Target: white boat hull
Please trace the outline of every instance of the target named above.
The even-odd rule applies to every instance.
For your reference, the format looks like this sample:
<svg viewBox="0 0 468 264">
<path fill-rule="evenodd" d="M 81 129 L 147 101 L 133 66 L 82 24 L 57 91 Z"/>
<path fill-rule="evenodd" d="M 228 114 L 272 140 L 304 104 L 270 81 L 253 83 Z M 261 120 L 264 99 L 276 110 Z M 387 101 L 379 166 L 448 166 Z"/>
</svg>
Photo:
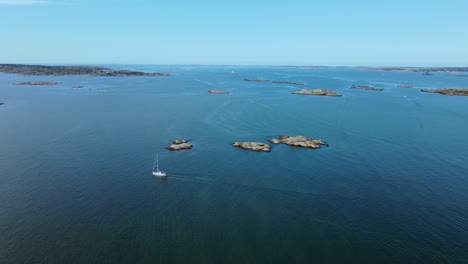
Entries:
<svg viewBox="0 0 468 264">
<path fill-rule="evenodd" d="M 164 172 L 160 171 L 155 171 L 157 172 L 152 172 L 153 176 L 161 177 L 165 177 L 168 175 Z"/>
</svg>

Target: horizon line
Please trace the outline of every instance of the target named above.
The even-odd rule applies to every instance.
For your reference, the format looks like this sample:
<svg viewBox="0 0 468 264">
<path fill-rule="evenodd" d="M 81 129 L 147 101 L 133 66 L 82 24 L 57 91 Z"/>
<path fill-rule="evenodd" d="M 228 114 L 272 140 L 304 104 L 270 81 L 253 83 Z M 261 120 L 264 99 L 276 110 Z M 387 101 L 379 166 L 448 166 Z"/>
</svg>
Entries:
<svg viewBox="0 0 468 264">
<path fill-rule="evenodd" d="M 59 66 L 74 65 L 78 66 L 97 65 L 161 65 L 161 66 L 165 65 L 170 66 L 174 65 L 195 66 L 222 66 L 243 67 L 247 66 L 262 67 L 316 67 L 339 68 L 402 68 L 467 68 L 468 66 L 411 66 L 395 65 L 383 66 L 385 65 L 378 66 L 356 65 L 308 65 L 268 64 L 206 64 L 190 63 L 186 64 L 164 63 L 0 63 L 0 65 L 10 64 L 17 65 L 34 65 L 55 66 Z"/>
</svg>

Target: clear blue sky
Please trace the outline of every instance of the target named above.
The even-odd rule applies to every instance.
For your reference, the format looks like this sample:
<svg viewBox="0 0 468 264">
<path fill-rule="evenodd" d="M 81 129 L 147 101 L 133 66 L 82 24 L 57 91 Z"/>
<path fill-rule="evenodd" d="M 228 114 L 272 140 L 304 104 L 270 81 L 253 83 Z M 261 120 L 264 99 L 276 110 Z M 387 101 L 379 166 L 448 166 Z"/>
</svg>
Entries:
<svg viewBox="0 0 468 264">
<path fill-rule="evenodd" d="M 388 1 L 366 0 L 330 0 L 326 1 L 298 0 L 279 1 L 271 0 L 164 0 L 47 0 L 0 0 L 0 63 L 48 63 L 103 64 L 107 63 L 136 64 L 222 64 L 291 65 L 351 65 L 468 66 L 468 0 L 398 0 Z"/>
</svg>

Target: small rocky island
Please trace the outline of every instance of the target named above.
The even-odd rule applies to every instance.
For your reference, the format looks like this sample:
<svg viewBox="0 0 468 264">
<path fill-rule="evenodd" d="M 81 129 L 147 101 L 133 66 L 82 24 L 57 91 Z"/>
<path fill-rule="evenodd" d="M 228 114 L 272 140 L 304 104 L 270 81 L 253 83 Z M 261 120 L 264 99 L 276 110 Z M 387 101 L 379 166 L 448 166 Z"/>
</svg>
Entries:
<svg viewBox="0 0 468 264">
<path fill-rule="evenodd" d="M 407 85 L 397 85 L 397 87 L 410 88 L 414 87 L 413 86 Z"/>
<path fill-rule="evenodd" d="M 248 150 L 256 151 L 271 152 L 271 145 L 263 143 L 257 142 L 234 142 L 232 145 L 235 147 L 239 147 Z"/>
<path fill-rule="evenodd" d="M 342 96 L 341 94 L 337 94 L 337 92 L 335 91 L 328 90 L 319 88 L 314 90 L 304 89 L 300 91 L 298 91 L 292 92 L 292 94 L 311 95 L 331 96 Z"/>
<path fill-rule="evenodd" d="M 281 143 L 289 145 L 289 146 L 316 149 L 321 148 L 322 144 L 324 146 L 329 146 L 329 144 L 321 140 L 316 140 L 312 139 L 302 136 L 291 137 L 289 136 L 282 136 L 278 139 L 272 139 L 268 141 L 274 144 L 279 144 Z"/>
<path fill-rule="evenodd" d="M 209 93 L 220 94 L 227 94 L 231 93 L 227 91 L 215 90 L 212 90 L 208 91 Z"/>
<path fill-rule="evenodd" d="M 18 82 L 20 83 L 16 83 L 16 85 L 53 85 L 62 84 L 62 82 Z"/>
<path fill-rule="evenodd" d="M 78 85 L 74 85 L 76 86 L 72 86 L 72 88 L 82 88 L 85 86 Z"/>
<path fill-rule="evenodd" d="M 165 148 L 172 151 L 175 151 L 187 149 L 192 149 L 193 146 L 190 144 L 187 143 L 191 140 L 174 140 L 172 145 L 171 145 Z"/>
<path fill-rule="evenodd" d="M 266 80 L 254 79 L 244 79 L 244 81 L 248 81 L 259 82 L 267 82 L 270 80 Z"/>
<path fill-rule="evenodd" d="M 383 91 L 386 89 L 379 88 L 375 88 L 368 86 L 358 86 L 352 85 L 351 88 L 358 89 L 370 90 L 375 91 Z"/>
<path fill-rule="evenodd" d="M 131 71 L 123 69 L 121 70 L 115 70 L 108 68 L 104 67 L 92 66 L 56 66 L 34 65 L 12 64 L 0 64 L 0 72 L 9 74 L 28 75 L 51 76 L 77 75 L 100 76 L 170 76 L 170 74 L 157 72 L 155 73 L 150 73 L 135 71 Z"/>
<path fill-rule="evenodd" d="M 281 81 L 272 81 L 272 83 L 278 83 L 285 84 L 300 85 L 304 85 L 304 83 L 293 82 Z"/>
<path fill-rule="evenodd" d="M 446 95 L 463 96 L 468 96 L 468 88 L 446 88 L 448 89 L 430 90 L 421 90 L 422 92 L 433 93 L 437 93 Z"/>
</svg>

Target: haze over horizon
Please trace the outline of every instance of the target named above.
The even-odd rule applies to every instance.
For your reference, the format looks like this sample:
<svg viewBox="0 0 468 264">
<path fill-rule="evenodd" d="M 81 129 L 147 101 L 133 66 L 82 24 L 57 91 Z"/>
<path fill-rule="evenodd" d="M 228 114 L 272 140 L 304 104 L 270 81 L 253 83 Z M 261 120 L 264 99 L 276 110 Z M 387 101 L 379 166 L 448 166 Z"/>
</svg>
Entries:
<svg viewBox="0 0 468 264">
<path fill-rule="evenodd" d="M 463 18 L 468 11 L 468 2 L 459 0 L 439 1 L 424 1 L 416 0 L 409 3 L 401 0 L 383 3 L 366 0 L 347 2 L 335 0 L 317 3 L 303 0 L 293 0 L 286 4 L 276 1 L 253 1 L 219 2 L 211 0 L 194 3 L 186 0 L 171 2 L 155 2 L 147 0 L 125 1 L 102 1 L 78 0 L 64 1 L 0 0 L 0 23 L 4 25 L 0 31 L 4 41 L 0 42 L 0 63 L 49 64 L 187 64 L 210 65 L 283 65 L 297 66 L 310 65 L 341 66 L 466 66 L 468 59 L 468 36 L 463 34 L 468 26 L 468 20 Z"/>
</svg>

